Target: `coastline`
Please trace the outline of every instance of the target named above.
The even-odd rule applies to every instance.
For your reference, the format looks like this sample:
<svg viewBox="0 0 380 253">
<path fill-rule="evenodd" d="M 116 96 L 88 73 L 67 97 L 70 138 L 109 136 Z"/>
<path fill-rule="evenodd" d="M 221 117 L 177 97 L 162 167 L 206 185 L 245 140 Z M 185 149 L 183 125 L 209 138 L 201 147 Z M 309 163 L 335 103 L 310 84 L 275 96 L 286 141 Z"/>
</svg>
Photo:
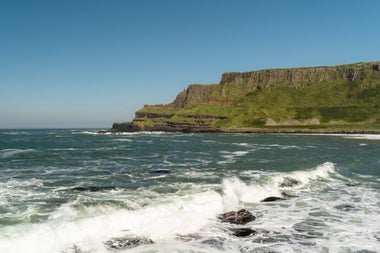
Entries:
<svg viewBox="0 0 380 253">
<path fill-rule="evenodd" d="M 155 129 L 140 131 L 142 130 L 122 131 L 113 129 L 99 130 L 98 133 L 101 134 L 108 134 L 131 133 L 156 132 L 175 133 L 185 133 L 214 134 L 304 134 L 327 135 L 356 135 L 367 134 L 380 135 L 380 130 L 325 130 L 289 129 L 263 129 L 241 128 L 230 128 L 228 129 L 223 129 L 201 130 L 192 131 L 190 130 L 175 130 L 159 129 Z"/>
</svg>

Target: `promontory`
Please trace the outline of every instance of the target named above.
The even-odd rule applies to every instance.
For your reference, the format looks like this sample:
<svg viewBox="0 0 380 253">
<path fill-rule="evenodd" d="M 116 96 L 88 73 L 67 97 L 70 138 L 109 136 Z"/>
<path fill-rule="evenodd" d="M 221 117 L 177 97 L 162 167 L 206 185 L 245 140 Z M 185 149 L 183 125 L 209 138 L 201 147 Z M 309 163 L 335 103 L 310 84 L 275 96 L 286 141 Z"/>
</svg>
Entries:
<svg viewBox="0 0 380 253">
<path fill-rule="evenodd" d="M 135 113 L 135 117 L 132 122 L 114 123 L 111 132 L 120 132 L 149 131 L 186 132 L 315 132 L 380 133 L 380 61 L 331 66 L 273 69 L 268 69 L 249 72 L 229 72 L 223 74 L 219 84 L 190 84 L 186 90 L 179 93 L 172 103 L 155 105 L 146 105 Z"/>
</svg>

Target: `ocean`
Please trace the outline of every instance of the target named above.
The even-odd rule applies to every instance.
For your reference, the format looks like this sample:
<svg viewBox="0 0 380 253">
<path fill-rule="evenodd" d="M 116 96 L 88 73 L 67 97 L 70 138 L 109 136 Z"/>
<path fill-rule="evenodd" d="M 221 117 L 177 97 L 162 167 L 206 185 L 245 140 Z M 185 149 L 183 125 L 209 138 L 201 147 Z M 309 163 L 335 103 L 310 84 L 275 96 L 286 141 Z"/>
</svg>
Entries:
<svg viewBox="0 0 380 253">
<path fill-rule="evenodd" d="M 0 252 L 41 253 L 168 252 L 324 252 L 361 253 L 380 252 L 380 135 L 374 135 L 203 134 L 153 133 L 98 134 L 96 130 L 86 129 L 45 129 L 41 130 L 0 130 Z M 243 225 L 222 222 L 218 217 L 222 213 L 244 209 L 252 213 L 257 219 Z M 240 228 L 251 229 L 252 233 L 241 237 L 233 233 Z M 260 202 L 269 197 L 282 197 L 277 202 Z"/>
</svg>

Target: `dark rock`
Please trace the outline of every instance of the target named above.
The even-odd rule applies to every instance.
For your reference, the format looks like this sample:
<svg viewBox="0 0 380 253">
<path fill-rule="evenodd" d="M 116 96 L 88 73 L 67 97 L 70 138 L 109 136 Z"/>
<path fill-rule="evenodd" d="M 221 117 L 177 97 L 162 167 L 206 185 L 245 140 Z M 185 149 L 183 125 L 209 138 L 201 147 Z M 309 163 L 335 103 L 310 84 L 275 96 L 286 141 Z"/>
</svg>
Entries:
<svg viewBox="0 0 380 253">
<path fill-rule="evenodd" d="M 283 183 L 282 181 L 279 185 L 279 187 L 293 187 L 300 184 L 301 182 L 293 178 L 289 177 L 284 177 Z"/>
<path fill-rule="evenodd" d="M 83 192 L 92 192 L 105 191 L 116 190 L 116 187 L 110 186 L 91 186 L 87 187 L 78 187 L 72 188 L 72 191 Z"/>
<path fill-rule="evenodd" d="M 256 231 L 250 228 L 233 228 L 231 229 L 230 229 L 233 233 L 234 236 L 241 237 L 245 237 L 256 234 Z"/>
<path fill-rule="evenodd" d="M 107 249 L 110 250 L 117 250 L 133 248 L 139 246 L 143 244 L 153 244 L 154 242 L 150 239 L 144 237 L 134 236 L 128 236 L 124 237 L 121 237 L 113 238 L 105 242 L 104 243 Z"/>
<path fill-rule="evenodd" d="M 242 209 L 238 211 L 232 211 L 224 213 L 218 216 L 219 219 L 223 222 L 227 222 L 233 224 L 241 224 L 243 225 L 255 220 L 256 218 L 252 213 L 244 209 Z"/>
<path fill-rule="evenodd" d="M 100 130 L 96 133 L 101 134 L 105 134 L 112 133 L 112 130 L 110 129 L 104 129 Z"/>
<path fill-rule="evenodd" d="M 277 201 L 286 200 L 285 198 L 270 196 L 272 197 L 268 197 L 260 201 L 263 202 L 272 202 Z"/>
<path fill-rule="evenodd" d="M 349 204 L 339 204 L 341 205 L 336 205 L 335 208 L 340 211 L 348 211 L 346 212 L 352 211 L 356 211 L 359 209 L 357 208 L 353 205 Z"/>
<path fill-rule="evenodd" d="M 135 124 L 132 123 L 134 122 L 124 122 L 122 123 L 114 123 L 112 127 L 112 131 L 115 132 L 134 132 L 142 130 Z"/>
<path fill-rule="evenodd" d="M 164 169 L 156 169 L 158 170 L 154 170 L 150 171 L 150 173 L 155 174 L 166 174 L 170 173 L 170 170 Z"/>
</svg>

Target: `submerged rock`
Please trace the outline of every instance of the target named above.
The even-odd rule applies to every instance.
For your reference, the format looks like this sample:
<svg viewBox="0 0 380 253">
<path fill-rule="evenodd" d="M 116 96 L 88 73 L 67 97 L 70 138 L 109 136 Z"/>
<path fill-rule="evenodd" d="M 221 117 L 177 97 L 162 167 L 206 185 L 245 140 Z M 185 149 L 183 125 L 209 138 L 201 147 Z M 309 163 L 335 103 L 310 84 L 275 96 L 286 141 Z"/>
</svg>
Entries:
<svg viewBox="0 0 380 253">
<path fill-rule="evenodd" d="M 135 236 L 127 236 L 125 237 L 121 237 L 113 238 L 109 240 L 104 243 L 107 249 L 110 250 L 117 250 L 133 248 L 144 244 L 152 244 L 154 243 L 151 239 L 143 237 Z"/>
<path fill-rule="evenodd" d="M 256 218 L 252 213 L 244 209 L 242 209 L 238 211 L 232 211 L 224 213 L 218 216 L 219 219 L 223 222 L 227 222 L 233 224 L 239 224 L 243 225 L 255 220 Z"/>
<path fill-rule="evenodd" d="M 341 205 L 336 205 L 335 208 L 340 211 L 344 211 L 348 212 L 351 211 L 355 211 L 359 210 L 358 208 L 351 204 L 339 204 Z"/>
<path fill-rule="evenodd" d="M 224 249 L 223 247 L 225 238 L 224 240 L 224 238 L 216 237 L 217 238 L 212 238 L 204 240 L 200 243 L 205 244 L 206 244 L 211 247 L 219 250 L 223 250 Z"/>
<path fill-rule="evenodd" d="M 256 234 L 256 231 L 250 228 L 231 228 L 230 230 L 232 231 L 234 236 L 241 237 L 245 237 Z"/>
<path fill-rule="evenodd" d="M 298 185 L 302 183 L 300 181 L 290 177 L 284 177 L 283 183 L 282 181 L 279 185 L 279 187 L 293 187 Z"/>
<path fill-rule="evenodd" d="M 86 192 L 86 191 L 90 192 L 107 191 L 112 190 L 116 190 L 116 187 L 110 186 L 90 186 L 88 187 L 78 187 L 72 188 L 72 191 L 82 192 Z"/>
<path fill-rule="evenodd" d="M 152 174 L 169 174 L 170 172 L 170 170 L 166 169 L 156 169 L 158 170 L 153 170 L 149 172 Z"/>
<path fill-rule="evenodd" d="M 285 198 L 272 196 L 270 197 L 268 197 L 260 201 L 261 202 L 272 202 L 277 201 L 286 200 Z"/>
</svg>

